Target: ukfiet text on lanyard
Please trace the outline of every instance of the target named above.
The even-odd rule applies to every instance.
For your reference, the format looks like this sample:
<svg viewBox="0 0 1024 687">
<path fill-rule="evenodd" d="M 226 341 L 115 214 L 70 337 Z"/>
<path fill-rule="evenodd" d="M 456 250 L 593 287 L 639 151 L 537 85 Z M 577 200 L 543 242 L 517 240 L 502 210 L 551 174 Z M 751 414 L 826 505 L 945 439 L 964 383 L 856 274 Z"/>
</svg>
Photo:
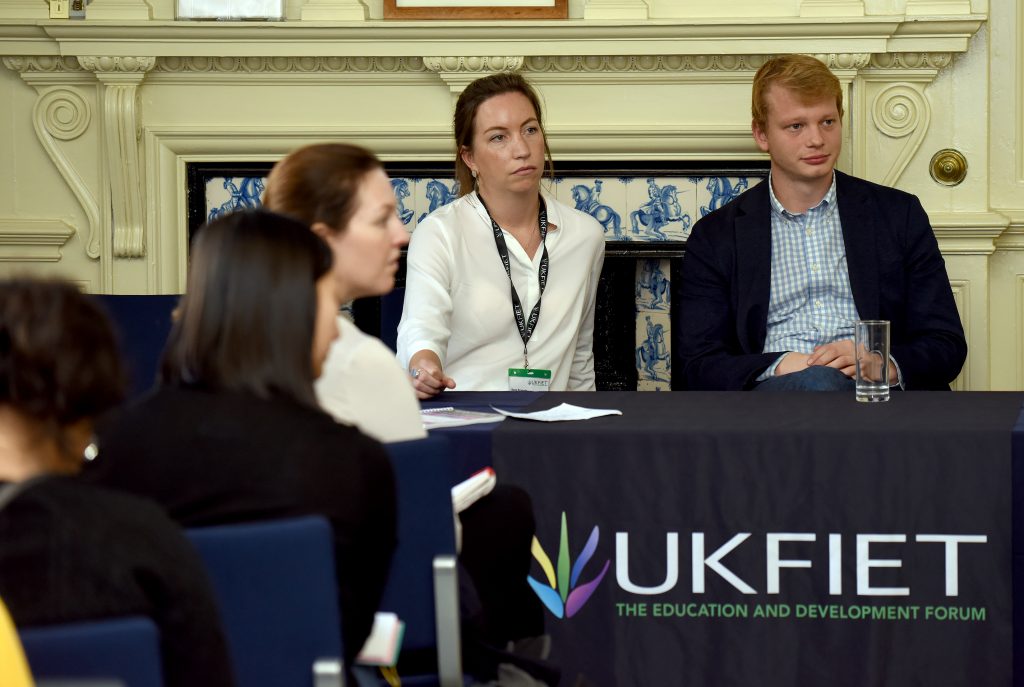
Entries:
<svg viewBox="0 0 1024 687">
<path fill-rule="evenodd" d="M 546 207 L 543 197 L 539 197 L 539 208 L 538 219 L 541 241 L 542 255 L 538 272 L 539 295 L 537 302 L 531 312 L 528 319 L 524 316 L 523 307 L 512 279 L 508 250 L 506 242 L 501 228 L 492 217 L 483 199 L 477 195 L 490 220 L 498 253 L 510 282 L 511 297 L 515 319 L 524 347 L 524 368 L 529 369 L 528 352 L 528 343 L 533 333 L 539 318 L 542 297 L 545 289 L 549 270 L 549 258 L 546 246 L 546 236 L 548 227 Z"/>
</svg>

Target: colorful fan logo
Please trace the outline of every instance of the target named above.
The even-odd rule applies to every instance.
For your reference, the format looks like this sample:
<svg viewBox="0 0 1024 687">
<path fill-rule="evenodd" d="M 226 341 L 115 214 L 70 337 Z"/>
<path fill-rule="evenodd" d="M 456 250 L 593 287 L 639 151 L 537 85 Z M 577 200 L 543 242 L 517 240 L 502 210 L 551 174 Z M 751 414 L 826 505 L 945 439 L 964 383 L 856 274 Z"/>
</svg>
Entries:
<svg viewBox="0 0 1024 687">
<path fill-rule="evenodd" d="M 569 618 L 575 615 L 589 599 L 607 572 L 611 560 L 606 560 L 602 569 L 595 579 L 582 584 L 577 584 L 584 568 L 593 556 L 599 540 L 599 528 L 595 526 L 574 565 L 570 566 L 569 546 L 566 515 L 563 511 L 561 521 L 561 534 L 558 561 L 557 579 L 550 559 L 543 549 L 538 539 L 534 537 L 531 551 L 547 577 L 548 586 L 528 575 L 528 582 L 534 591 L 550 612 L 558 618 Z"/>
</svg>

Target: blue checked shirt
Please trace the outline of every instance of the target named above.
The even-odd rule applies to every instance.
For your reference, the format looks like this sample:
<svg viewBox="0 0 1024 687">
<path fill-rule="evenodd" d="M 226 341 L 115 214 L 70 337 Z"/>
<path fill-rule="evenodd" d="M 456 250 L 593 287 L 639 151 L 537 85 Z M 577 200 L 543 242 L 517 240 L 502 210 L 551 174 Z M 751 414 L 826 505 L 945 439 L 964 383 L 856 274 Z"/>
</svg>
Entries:
<svg viewBox="0 0 1024 687">
<path fill-rule="evenodd" d="M 854 323 L 859 317 L 850 285 L 845 248 L 836 197 L 836 184 L 834 174 L 831 186 L 819 204 L 803 213 L 795 215 L 787 211 L 776 197 L 768 178 L 771 210 L 771 234 L 772 240 L 770 298 L 764 351 L 811 353 L 816 346 L 854 337 Z M 782 356 L 756 379 L 762 381 L 773 376 Z"/>
</svg>

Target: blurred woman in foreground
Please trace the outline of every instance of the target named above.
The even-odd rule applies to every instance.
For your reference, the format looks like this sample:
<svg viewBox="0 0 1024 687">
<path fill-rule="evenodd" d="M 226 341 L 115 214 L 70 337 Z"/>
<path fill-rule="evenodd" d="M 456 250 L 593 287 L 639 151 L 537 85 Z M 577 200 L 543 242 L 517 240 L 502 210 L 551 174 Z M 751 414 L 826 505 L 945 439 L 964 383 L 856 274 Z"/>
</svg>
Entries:
<svg viewBox="0 0 1024 687">
<path fill-rule="evenodd" d="M 334 261 L 332 275 L 337 299 L 341 304 L 361 297 L 386 295 L 394 286 L 401 248 L 408 243 L 408 234 L 397 215 L 397 206 L 391 183 L 379 160 L 368 150 L 349 144 L 331 143 L 306 146 L 288 155 L 274 166 L 267 179 L 263 202 L 267 209 L 293 217 L 309 225 L 330 246 Z M 377 338 L 364 334 L 344 315 L 336 317 L 340 335 L 331 347 L 322 374 L 315 386 L 319 404 L 339 421 L 351 424 L 378 440 L 388 442 L 409 440 L 426 437 L 419 411 L 419 405 L 403 371 L 396 362 L 394 354 Z"/>
<path fill-rule="evenodd" d="M 163 671 L 168 687 L 233 685 L 226 645 L 200 561 L 179 530 L 157 506 L 136 497 L 82 484 L 70 477 L 99 452 L 93 436 L 93 419 L 121 400 L 123 379 L 114 335 L 103 309 L 69 283 L 25 279 L 0 282 L 0 594 L 18 626 L 44 625 L 130 615 L 150 616 L 160 629 Z M 142 462 L 141 452 L 126 458 Z"/>
<path fill-rule="evenodd" d="M 166 507 L 172 518 L 189 527 L 317 514 L 326 515 L 333 528 L 346 665 L 350 665 L 367 637 L 385 584 L 396 539 L 395 490 L 390 463 L 380 444 L 351 427 L 339 424 L 318 407 L 312 386 L 337 332 L 335 318 L 338 307 L 331 272 L 331 250 L 303 223 L 264 211 L 243 211 L 220 218 L 203 227 L 193 243 L 188 285 L 163 358 L 158 389 L 100 428 L 105 454 L 95 462 L 95 478 L 103 483 L 151 497 Z"/>
</svg>

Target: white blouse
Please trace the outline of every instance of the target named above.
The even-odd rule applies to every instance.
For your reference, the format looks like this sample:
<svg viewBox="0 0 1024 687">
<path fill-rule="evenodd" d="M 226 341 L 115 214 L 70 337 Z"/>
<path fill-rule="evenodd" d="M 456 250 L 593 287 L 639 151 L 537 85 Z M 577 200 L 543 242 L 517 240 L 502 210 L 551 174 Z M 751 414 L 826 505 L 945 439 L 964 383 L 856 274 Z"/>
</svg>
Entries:
<svg viewBox="0 0 1024 687">
<path fill-rule="evenodd" d="M 523 345 L 512 309 L 509 279 L 496 248 L 490 218 L 474 192 L 435 211 L 418 225 L 409 244 L 406 291 L 397 344 L 399 362 L 406 368 L 412 355 L 421 350 L 432 350 L 441 359 L 446 374 L 457 382 L 456 391 L 508 390 L 508 369 L 524 367 Z M 529 367 L 552 370 L 550 390 L 595 390 L 593 335 L 596 294 L 604 257 L 603 228 L 591 216 L 564 205 L 545 193 L 549 229 L 546 240 L 550 271 L 537 324 L 528 345 Z M 538 272 L 544 249 L 538 247 L 532 260 L 515 238 L 505 232 L 512 278 L 527 318 L 539 298 Z"/>
<path fill-rule="evenodd" d="M 355 426 L 364 433 L 384 443 L 417 439 L 427 436 L 420 415 L 420 407 L 409 379 L 404 369 L 398 366 L 391 350 L 379 340 L 362 332 L 357 326 L 342 315 L 337 319 L 340 336 L 331 346 L 320 377 L 315 383 L 315 391 L 320 406 L 338 421 Z"/>
</svg>

